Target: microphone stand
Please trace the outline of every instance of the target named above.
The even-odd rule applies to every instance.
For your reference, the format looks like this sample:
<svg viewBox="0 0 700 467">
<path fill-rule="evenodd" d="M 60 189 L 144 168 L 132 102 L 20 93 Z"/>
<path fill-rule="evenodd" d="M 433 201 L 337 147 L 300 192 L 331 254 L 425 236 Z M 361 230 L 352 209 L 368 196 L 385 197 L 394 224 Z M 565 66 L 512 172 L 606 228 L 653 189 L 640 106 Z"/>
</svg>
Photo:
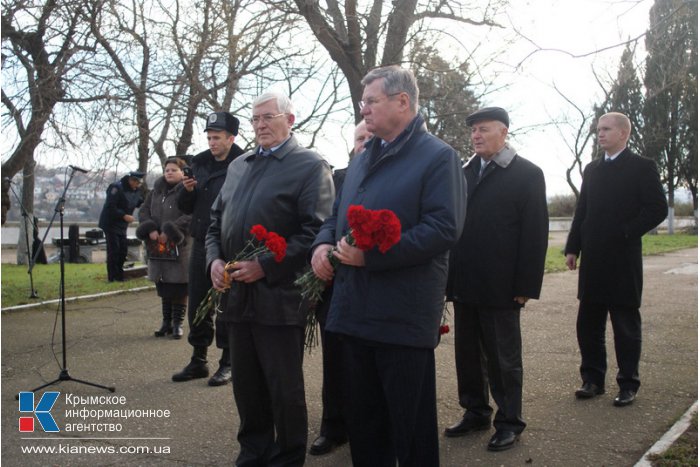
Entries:
<svg viewBox="0 0 700 467">
<path fill-rule="evenodd" d="M 67 366 L 66 329 L 65 294 L 65 266 L 64 241 L 64 213 L 65 197 L 75 172 L 75 168 L 71 167 L 71 171 L 70 176 L 58 201 L 53 216 L 42 241 L 43 243 L 55 219 L 57 214 L 60 214 L 60 245 L 59 249 L 60 267 L 60 293 L 61 315 L 62 339 L 62 365 L 60 373 L 56 379 L 52 381 L 32 389 L 31 392 L 35 392 L 51 385 L 64 381 L 72 381 L 108 390 L 113 393 L 116 390 L 114 386 L 106 386 L 74 378 L 69 374 Z M 19 393 L 15 398 L 19 400 Z"/>
<path fill-rule="evenodd" d="M 10 181 L 9 187 L 20 207 L 22 211 L 22 215 L 24 219 L 26 250 L 28 269 L 28 273 L 30 280 L 30 294 L 29 298 L 38 298 L 38 294 L 34 287 L 33 276 L 33 268 L 36 257 L 32 255 L 32 248 L 29 243 L 28 222 L 31 223 L 33 230 L 38 228 L 36 224 L 35 225 L 34 219 L 29 220 L 29 214 L 24 205 L 21 199 L 13 188 L 12 181 Z M 36 251 L 40 251 L 42 243 Z"/>
</svg>

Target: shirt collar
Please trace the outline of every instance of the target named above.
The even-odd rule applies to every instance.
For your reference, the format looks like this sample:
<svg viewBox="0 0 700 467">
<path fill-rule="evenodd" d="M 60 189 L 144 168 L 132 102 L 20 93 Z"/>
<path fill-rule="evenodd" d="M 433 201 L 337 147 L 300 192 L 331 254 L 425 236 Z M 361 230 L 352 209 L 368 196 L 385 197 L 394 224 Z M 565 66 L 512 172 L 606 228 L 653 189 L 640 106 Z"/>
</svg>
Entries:
<svg viewBox="0 0 700 467">
<path fill-rule="evenodd" d="M 605 155 L 605 159 L 607 160 L 611 160 L 611 161 L 618 157 L 624 150 L 624 147 L 623 149 L 611 155 L 608 155 L 606 151 Z"/>
<path fill-rule="evenodd" d="M 273 153 L 278 149 L 283 146 L 287 143 L 291 137 L 291 133 L 281 144 L 271 147 L 266 151 L 270 151 L 270 153 Z M 259 148 L 258 154 L 262 154 L 265 150 L 260 145 Z"/>
</svg>

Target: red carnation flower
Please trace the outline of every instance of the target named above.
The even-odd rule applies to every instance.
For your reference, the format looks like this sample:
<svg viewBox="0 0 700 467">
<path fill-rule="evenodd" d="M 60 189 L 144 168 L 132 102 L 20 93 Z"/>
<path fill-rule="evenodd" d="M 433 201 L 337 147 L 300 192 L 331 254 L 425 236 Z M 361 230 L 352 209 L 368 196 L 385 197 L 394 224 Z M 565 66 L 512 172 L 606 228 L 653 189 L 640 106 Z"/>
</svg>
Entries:
<svg viewBox="0 0 700 467">
<path fill-rule="evenodd" d="M 251 226 L 250 233 L 259 241 L 263 241 L 267 238 L 268 234 L 268 233 L 267 229 L 263 226 L 259 224 L 258 224 Z"/>
<path fill-rule="evenodd" d="M 286 240 L 282 237 L 274 232 L 269 232 L 267 238 L 265 242 L 265 246 L 275 255 L 274 260 L 277 262 L 281 262 L 286 255 L 286 251 L 287 245 Z"/>
<path fill-rule="evenodd" d="M 382 210 L 376 211 L 377 227 L 375 231 L 375 241 L 381 253 L 385 253 L 395 244 L 399 242 L 401 234 L 401 226 L 400 221 L 394 212 L 383 208 Z"/>
</svg>

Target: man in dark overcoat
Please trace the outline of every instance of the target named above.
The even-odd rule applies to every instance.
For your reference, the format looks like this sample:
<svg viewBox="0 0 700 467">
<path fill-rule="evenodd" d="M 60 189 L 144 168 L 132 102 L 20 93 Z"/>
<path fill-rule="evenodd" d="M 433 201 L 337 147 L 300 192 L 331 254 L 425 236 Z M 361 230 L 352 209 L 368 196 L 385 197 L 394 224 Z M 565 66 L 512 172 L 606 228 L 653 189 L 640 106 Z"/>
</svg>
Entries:
<svg viewBox="0 0 700 467">
<path fill-rule="evenodd" d="M 625 406 L 633 403 L 640 385 L 638 370 L 642 342 L 640 310 L 643 278 L 642 259 L 642 236 L 662 222 L 667 212 L 667 205 L 655 163 L 632 152 L 626 147 L 631 131 L 630 121 L 624 114 L 613 112 L 600 116 L 597 127 L 599 145 L 605 152 L 604 156 L 588 164 L 585 169 L 579 198 L 565 249 L 567 267 L 572 270 L 576 269 L 577 258 L 581 256 L 578 291 L 579 307 L 577 322 L 577 336 L 582 359 L 580 369 L 583 385 L 576 393 L 578 399 L 588 399 L 604 393 L 606 368 L 605 332 L 608 312 L 612 322 L 618 367 L 617 382 L 620 390 L 614 401 L 614 406 Z"/>
<path fill-rule="evenodd" d="M 540 168 L 520 156 L 506 141 L 510 121 L 506 111 L 498 107 L 486 107 L 467 117 L 475 154 L 464 168 L 468 186 L 468 201 L 466 221 L 461 238 L 451 252 L 447 296 L 454 304 L 455 350 L 459 403 L 465 410 L 462 419 L 445 430 L 445 436 L 454 437 L 489 428 L 492 411 L 489 401 L 489 387 L 498 409 L 493 421 L 496 431 L 487 445 L 488 450 L 500 451 L 512 448 L 526 424 L 522 417 L 522 392 L 523 376 L 520 319 L 520 311 L 528 300 L 539 298 L 543 277 L 548 238 L 548 216 L 544 175 Z"/>
<path fill-rule="evenodd" d="M 185 176 L 183 183 L 185 189 L 181 191 L 178 203 L 180 209 L 184 212 L 192 215 L 190 230 L 192 240 L 191 255 L 189 265 L 188 300 L 188 320 L 189 326 L 188 343 L 194 348 L 190 361 L 183 369 L 172 376 L 173 381 L 178 382 L 207 377 L 209 373 L 207 358 L 208 348 L 216 337 L 216 344 L 222 351 L 217 370 L 208 381 L 208 386 L 219 386 L 227 384 L 231 379 L 231 367 L 226 333 L 222 324 L 218 322 L 214 327 L 214 312 L 207 315 L 195 326 L 193 322 L 198 307 L 212 286 L 210 278 L 206 271 L 206 261 L 205 240 L 210 221 L 210 213 L 211 207 L 224 182 L 228 165 L 244 151 L 234 142 L 239 130 L 239 120 L 228 112 L 212 112 L 208 115 L 205 128 L 209 149 L 194 156 L 191 163 L 191 176 Z"/>
</svg>

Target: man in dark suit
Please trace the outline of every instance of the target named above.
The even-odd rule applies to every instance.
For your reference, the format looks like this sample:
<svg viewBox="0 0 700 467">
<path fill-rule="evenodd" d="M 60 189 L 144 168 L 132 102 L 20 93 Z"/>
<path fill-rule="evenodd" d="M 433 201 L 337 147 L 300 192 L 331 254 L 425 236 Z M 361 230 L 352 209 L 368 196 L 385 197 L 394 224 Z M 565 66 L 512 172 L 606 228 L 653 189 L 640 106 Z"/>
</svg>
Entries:
<svg viewBox="0 0 700 467">
<path fill-rule="evenodd" d="M 451 252 L 447 296 L 454 306 L 455 350 L 459 403 L 465 410 L 462 419 L 445 430 L 445 436 L 454 437 L 489 428 L 493 410 L 489 404 L 489 386 L 498 410 L 493 421 L 496 431 L 486 447 L 494 452 L 512 448 L 527 424 L 522 417 L 522 392 L 523 376 L 520 319 L 520 310 L 530 298 L 539 298 L 543 277 L 548 238 L 548 218 L 544 175 L 540 168 L 518 155 L 506 141 L 510 121 L 506 111 L 498 107 L 486 107 L 468 116 L 467 123 L 471 128 L 471 139 L 476 154 L 464 167 L 468 188 L 467 216 L 461 239 Z"/>
<path fill-rule="evenodd" d="M 582 255 L 579 277 L 578 296 L 580 300 L 577 323 L 577 335 L 582 359 L 580 369 L 583 385 L 575 394 L 578 399 L 588 399 L 604 393 L 606 365 L 605 331 L 608 312 L 612 322 L 618 367 L 617 381 L 620 390 L 614 401 L 614 406 L 625 406 L 633 403 L 640 384 L 638 370 L 641 351 L 641 316 L 639 310 L 641 303 L 643 273 L 642 266 L 642 236 L 663 221 L 668 209 L 655 163 L 633 153 L 626 147 L 631 131 L 630 120 L 622 113 L 611 112 L 600 117 L 597 127 L 599 145 L 606 155 L 588 164 L 584 171 L 581 191 L 565 250 L 567 267 L 575 271 L 578 256 Z"/>
</svg>

